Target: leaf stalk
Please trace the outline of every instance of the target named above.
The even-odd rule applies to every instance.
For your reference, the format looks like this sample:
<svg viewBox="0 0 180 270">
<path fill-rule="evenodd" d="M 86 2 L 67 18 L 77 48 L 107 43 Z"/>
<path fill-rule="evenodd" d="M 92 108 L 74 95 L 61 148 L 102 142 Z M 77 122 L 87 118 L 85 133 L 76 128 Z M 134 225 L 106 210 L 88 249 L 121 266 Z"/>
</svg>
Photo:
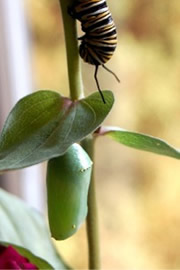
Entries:
<svg viewBox="0 0 180 270">
<path fill-rule="evenodd" d="M 87 221 L 86 225 L 87 229 L 88 244 L 89 250 L 89 269 L 100 269 L 100 257 L 99 236 L 98 215 L 96 197 L 96 189 L 94 173 L 94 165 L 93 165 L 90 185 L 88 199 L 88 212 Z M 93 162 L 94 160 L 94 137 L 90 136 L 83 140 L 81 144 L 82 146 L 86 151 L 90 157 Z"/>
<path fill-rule="evenodd" d="M 67 59 L 68 73 L 70 91 L 70 95 L 73 100 L 77 100 L 84 97 L 83 85 L 82 83 L 80 63 L 77 34 L 76 22 L 68 13 L 68 8 L 71 7 L 75 0 L 59 0 L 60 5 L 62 14 L 64 29 Z M 87 227 L 87 231 L 89 251 L 89 269 L 100 269 L 99 243 L 98 228 L 97 208 L 96 201 L 96 195 L 94 173 L 94 169 L 93 169 L 88 199 L 88 206 Z M 89 155 L 92 161 L 94 160 L 94 139 L 90 136 L 82 141 L 82 145 L 83 147 Z"/>
<path fill-rule="evenodd" d="M 72 6 L 74 0 L 59 0 L 62 15 L 64 30 L 65 39 L 66 51 L 67 61 L 68 75 L 70 92 L 70 96 L 73 100 L 77 100 L 84 97 L 84 93 L 83 88 L 81 73 L 80 60 L 79 56 L 78 43 L 77 35 L 76 20 L 71 17 L 68 13 L 68 8 Z"/>
</svg>

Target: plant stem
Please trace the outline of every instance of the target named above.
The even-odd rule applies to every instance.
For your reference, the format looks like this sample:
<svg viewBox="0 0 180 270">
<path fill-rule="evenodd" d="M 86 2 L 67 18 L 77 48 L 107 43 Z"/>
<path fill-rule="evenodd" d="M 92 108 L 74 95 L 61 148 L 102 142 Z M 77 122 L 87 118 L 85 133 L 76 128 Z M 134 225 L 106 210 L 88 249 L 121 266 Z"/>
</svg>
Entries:
<svg viewBox="0 0 180 270">
<path fill-rule="evenodd" d="M 89 190 L 88 201 L 88 206 L 87 227 L 88 244 L 89 250 L 89 269 L 100 269 L 100 257 L 99 240 L 98 219 L 97 207 L 96 198 L 96 189 L 95 184 L 94 169 L 94 165 L 93 167 L 90 186 Z M 94 140 L 91 135 L 89 137 L 83 140 L 81 144 L 86 151 L 89 155 L 92 161 L 94 161 Z"/>
<path fill-rule="evenodd" d="M 62 16 L 63 20 L 64 30 L 66 49 L 67 62 L 68 72 L 70 95 L 73 100 L 76 100 L 84 97 L 83 87 L 82 82 L 81 74 L 80 61 L 78 47 L 77 33 L 76 26 L 76 20 L 73 19 L 68 13 L 68 8 L 72 6 L 74 0 L 59 0 L 60 3 Z"/>
<path fill-rule="evenodd" d="M 84 97 L 83 87 L 82 82 L 81 75 L 80 62 L 77 37 L 76 22 L 68 13 L 68 7 L 71 7 L 74 1 L 75 0 L 59 0 L 63 19 L 66 48 L 68 72 L 70 91 L 70 95 L 73 100 L 79 99 Z M 95 191 L 95 186 L 94 171 L 93 169 L 89 192 L 88 201 L 88 209 L 87 226 L 87 230 L 89 250 L 89 269 L 100 269 L 99 248 L 98 225 L 97 218 L 96 196 Z M 93 161 L 94 143 L 92 136 L 90 136 L 82 141 L 82 145 Z"/>
</svg>

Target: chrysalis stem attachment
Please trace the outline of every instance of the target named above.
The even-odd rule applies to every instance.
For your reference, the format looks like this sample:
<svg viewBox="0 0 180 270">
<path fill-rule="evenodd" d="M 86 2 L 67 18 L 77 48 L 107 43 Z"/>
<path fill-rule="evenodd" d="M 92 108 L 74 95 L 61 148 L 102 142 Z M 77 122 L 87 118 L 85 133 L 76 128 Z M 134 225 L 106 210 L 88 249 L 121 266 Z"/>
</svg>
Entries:
<svg viewBox="0 0 180 270">
<path fill-rule="evenodd" d="M 104 65 L 102 65 L 102 67 L 113 75 L 120 84 L 120 79 L 118 77 L 113 71 L 109 69 Z"/>
<path fill-rule="evenodd" d="M 100 94 L 104 104 L 106 104 L 106 102 L 102 92 L 100 88 L 100 87 L 97 76 L 98 68 L 100 66 L 96 65 L 95 67 L 95 71 L 94 76 L 97 86 L 98 90 Z"/>
</svg>

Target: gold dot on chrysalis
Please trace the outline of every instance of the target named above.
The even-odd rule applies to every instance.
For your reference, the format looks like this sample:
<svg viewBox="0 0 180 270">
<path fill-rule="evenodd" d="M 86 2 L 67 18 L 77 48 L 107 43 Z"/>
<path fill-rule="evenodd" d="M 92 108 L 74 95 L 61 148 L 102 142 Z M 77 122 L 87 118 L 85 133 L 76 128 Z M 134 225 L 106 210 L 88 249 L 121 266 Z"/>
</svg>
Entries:
<svg viewBox="0 0 180 270">
<path fill-rule="evenodd" d="M 76 227 L 75 223 L 74 225 L 73 223 L 72 228 L 75 229 Z"/>
</svg>

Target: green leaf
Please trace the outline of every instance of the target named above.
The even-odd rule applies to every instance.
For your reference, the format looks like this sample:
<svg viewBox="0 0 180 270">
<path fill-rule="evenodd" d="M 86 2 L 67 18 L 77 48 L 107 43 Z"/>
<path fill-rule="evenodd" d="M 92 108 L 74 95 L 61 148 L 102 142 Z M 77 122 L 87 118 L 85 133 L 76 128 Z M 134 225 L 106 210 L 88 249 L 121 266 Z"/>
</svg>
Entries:
<svg viewBox="0 0 180 270">
<path fill-rule="evenodd" d="M 38 212 L 31 208 L 22 201 L 16 197 L 0 189 L 0 243 L 6 245 L 12 245 L 22 255 L 26 257 L 40 269 L 69 269 L 63 262 L 57 252 L 51 240 L 47 227 L 43 218 Z"/>
<path fill-rule="evenodd" d="M 116 141 L 127 146 L 141 150 L 142 150 L 154 153 L 171 157 L 178 159 L 180 159 L 180 151 L 169 144 L 163 140 L 160 139 L 149 135 L 133 132 L 129 131 L 116 127 L 101 127 L 98 133 L 100 135 L 105 135 L 109 136 L 115 140 Z"/>
<path fill-rule="evenodd" d="M 112 93 L 109 91 L 103 91 L 103 94 L 106 100 L 106 104 L 103 103 L 98 92 L 95 93 L 84 99 L 72 102 L 72 100 L 62 97 L 57 92 L 43 90 L 45 91 L 39 91 L 25 97 L 18 102 L 10 113 L 7 119 L 0 137 L 0 171 L 13 169 L 17 169 L 29 166 L 62 155 L 73 143 L 81 140 L 96 129 L 103 121 L 111 110 L 114 100 Z"/>
<path fill-rule="evenodd" d="M 49 223 L 52 236 L 57 240 L 63 240 L 71 236 L 78 230 L 80 226 L 84 221 L 87 215 L 87 204 L 88 192 L 90 181 L 91 176 L 92 162 L 87 154 L 81 146 L 77 144 L 73 144 L 64 155 L 54 159 L 50 160 L 48 164 L 47 183 L 48 213 L 49 219 Z"/>
</svg>

